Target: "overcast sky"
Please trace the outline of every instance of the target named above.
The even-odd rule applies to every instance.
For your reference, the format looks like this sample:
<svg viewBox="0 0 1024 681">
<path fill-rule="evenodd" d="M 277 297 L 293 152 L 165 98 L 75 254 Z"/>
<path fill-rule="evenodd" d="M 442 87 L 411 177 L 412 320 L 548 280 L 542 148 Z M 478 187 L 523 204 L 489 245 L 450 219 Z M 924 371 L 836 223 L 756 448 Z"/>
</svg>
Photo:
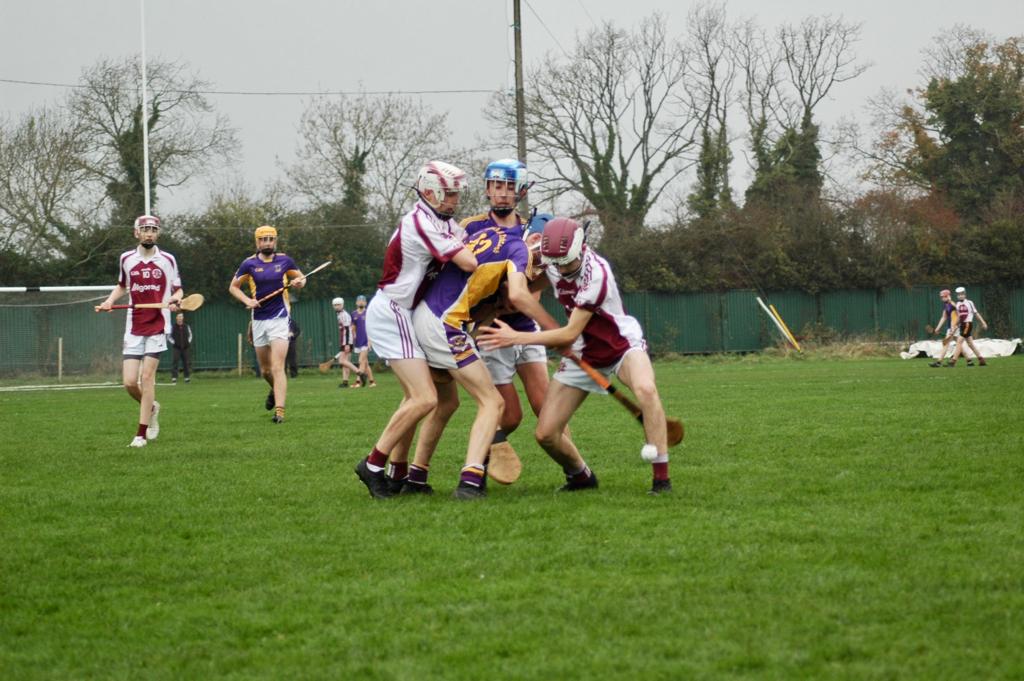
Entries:
<svg viewBox="0 0 1024 681">
<path fill-rule="evenodd" d="M 147 49 L 150 59 L 185 61 L 216 89 L 236 91 L 306 91 L 504 89 L 512 86 L 511 0 L 381 0 L 355 3 L 342 0 L 146 0 Z M 959 23 L 991 32 L 999 39 L 1024 32 L 1024 3 L 1019 0 L 929 0 L 859 0 L 732 0 L 726 4 L 730 18 L 755 17 L 766 28 L 814 14 L 838 15 L 864 25 L 858 56 L 874 65 L 856 81 L 840 85 L 820 113 L 826 127 L 845 115 L 860 115 L 864 101 L 884 87 L 907 88 L 917 84 L 921 52 L 938 32 Z M 103 57 L 120 58 L 140 51 L 139 0 L 0 0 L 0 79 L 76 83 L 83 69 Z M 215 185 L 239 176 L 254 192 L 282 174 L 280 165 L 292 160 L 297 140 L 296 127 L 309 97 L 210 95 L 211 103 L 236 126 L 241 147 L 238 170 L 213 180 Z M 528 66 L 550 50 L 571 50 L 576 35 L 605 20 L 628 27 L 656 10 L 668 17 L 670 28 L 679 34 L 691 3 L 681 0 L 522 0 L 525 61 Z M 480 113 L 488 98 L 487 94 L 423 95 L 424 101 L 439 110 L 448 110 L 458 144 L 491 134 Z M 65 96 L 63 88 L 0 83 L 0 115 L 16 115 Z M 162 193 L 163 212 L 202 207 L 209 183 L 194 183 L 171 196 Z M 739 186 L 746 183 L 742 158 L 733 168 Z"/>
</svg>

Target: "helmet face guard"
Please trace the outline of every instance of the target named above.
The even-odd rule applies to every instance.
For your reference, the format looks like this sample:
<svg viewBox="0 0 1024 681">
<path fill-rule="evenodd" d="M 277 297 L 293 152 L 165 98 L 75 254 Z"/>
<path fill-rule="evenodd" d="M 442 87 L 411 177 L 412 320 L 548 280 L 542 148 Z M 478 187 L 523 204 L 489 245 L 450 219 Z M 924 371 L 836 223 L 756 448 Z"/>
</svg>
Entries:
<svg viewBox="0 0 1024 681">
<path fill-rule="evenodd" d="M 143 230 L 152 231 L 154 236 L 152 241 L 147 245 L 151 246 L 155 242 L 156 236 L 160 230 L 160 218 L 150 215 L 141 215 L 134 221 L 133 232 L 135 238 L 142 240 Z"/>
<path fill-rule="evenodd" d="M 559 266 L 568 265 L 580 258 L 584 243 L 584 230 L 576 221 L 568 218 L 554 218 L 545 225 L 540 249 L 543 263 Z"/>
<path fill-rule="evenodd" d="M 448 195 L 461 193 L 466 188 L 466 174 L 460 169 L 453 165 L 439 161 L 431 161 L 422 167 L 418 176 L 415 188 L 421 199 L 429 205 L 439 217 L 450 218 L 454 213 L 457 202 L 450 208 L 445 205 L 445 200 Z M 426 195 L 428 191 L 432 193 L 433 200 Z"/>
</svg>

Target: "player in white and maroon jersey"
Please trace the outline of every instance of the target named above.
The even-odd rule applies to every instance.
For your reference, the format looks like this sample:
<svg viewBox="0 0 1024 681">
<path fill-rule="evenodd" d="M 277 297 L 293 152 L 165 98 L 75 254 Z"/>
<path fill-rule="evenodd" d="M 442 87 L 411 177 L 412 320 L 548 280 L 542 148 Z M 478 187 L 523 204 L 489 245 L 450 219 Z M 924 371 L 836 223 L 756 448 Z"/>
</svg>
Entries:
<svg viewBox="0 0 1024 681">
<path fill-rule="evenodd" d="M 117 286 L 98 309 L 110 311 L 113 303 L 127 292 L 131 305 L 150 304 L 166 304 L 166 308 L 131 308 L 127 310 L 126 328 L 123 343 L 123 384 L 130 396 L 140 404 L 140 413 L 137 431 L 129 446 L 142 447 L 158 437 L 160 404 L 155 401 L 155 376 L 161 354 L 166 348 L 166 336 L 170 331 L 170 314 L 175 311 L 183 293 L 176 259 L 169 253 L 160 250 L 156 245 L 160 228 L 160 221 L 156 216 L 145 215 L 137 218 L 134 224 L 134 234 L 139 242 L 137 247 L 122 254 L 120 258 Z"/>
<path fill-rule="evenodd" d="M 987 366 L 986 361 L 973 343 L 973 329 L 975 316 L 980 322 L 983 329 L 987 329 L 988 325 L 972 301 L 967 299 L 965 287 L 956 287 L 957 301 L 955 305 L 959 323 L 959 333 L 956 348 L 952 357 L 946 367 L 953 367 L 960 356 L 965 342 L 978 359 L 979 366 Z"/>
<path fill-rule="evenodd" d="M 535 343 L 553 347 L 571 346 L 574 352 L 605 375 L 615 374 L 633 391 L 641 407 L 647 446 L 654 447 L 652 494 L 671 491 L 668 469 L 668 447 L 665 415 L 657 389 L 653 370 L 639 323 L 625 312 L 615 280 L 607 261 L 584 244 L 584 228 L 569 218 L 556 218 L 546 223 L 540 248 L 548 279 L 568 316 L 568 323 L 564 327 L 532 333 L 518 332 L 499 320 L 497 326 L 481 329 L 478 337 L 485 346 L 496 347 Z M 604 392 L 578 365 L 564 358 L 549 386 L 536 428 L 537 441 L 553 459 L 563 467 L 567 480 L 563 490 L 569 491 L 597 487 L 597 480 L 564 430 L 571 417 L 591 392 Z"/>
<path fill-rule="evenodd" d="M 403 218 L 389 241 L 385 255 L 383 273 L 376 293 L 367 308 L 366 320 L 368 337 L 379 357 L 387 360 L 403 388 L 404 398 L 369 455 L 357 464 L 355 472 L 374 498 L 392 496 L 386 479 L 400 480 L 406 478 L 409 448 L 417 424 L 437 405 L 437 394 L 425 356 L 416 338 L 412 321 L 412 311 L 429 281 L 446 262 L 465 271 L 476 270 L 476 257 L 464 246 L 462 230 L 452 218 L 466 184 L 466 174 L 454 165 L 433 160 L 421 168 L 415 187 L 419 200 Z M 384 474 L 390 456 L 391 471 Z"/>
</svg>

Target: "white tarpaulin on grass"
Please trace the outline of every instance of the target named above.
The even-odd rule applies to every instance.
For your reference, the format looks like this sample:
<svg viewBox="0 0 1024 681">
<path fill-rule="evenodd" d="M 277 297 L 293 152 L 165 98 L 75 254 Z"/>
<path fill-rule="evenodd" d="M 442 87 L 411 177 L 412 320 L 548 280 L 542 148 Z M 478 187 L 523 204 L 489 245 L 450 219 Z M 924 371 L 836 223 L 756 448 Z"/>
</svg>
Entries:
<svg viewBox="0 0 1024 681">
<path fill-rule="evenodd" d="M 1009 340 L 983 338 L 972 341 L 985 358 L 1010 356 L 1014 354 L 1022 343 L 1020 338 Z M 941 340 L 925 340 L 912 343 L 908 350 L 899 354 L 904 359 L 908 359 L 925 356 L 935 358 L 941 349 Z M 951 357 L 955 349 L 955 342 L 951 342 L 947 348 L 946 357 Z M 973 357 L 973 354 L 965 342 L 962 354 L 966 357 Z"/>
</svg>

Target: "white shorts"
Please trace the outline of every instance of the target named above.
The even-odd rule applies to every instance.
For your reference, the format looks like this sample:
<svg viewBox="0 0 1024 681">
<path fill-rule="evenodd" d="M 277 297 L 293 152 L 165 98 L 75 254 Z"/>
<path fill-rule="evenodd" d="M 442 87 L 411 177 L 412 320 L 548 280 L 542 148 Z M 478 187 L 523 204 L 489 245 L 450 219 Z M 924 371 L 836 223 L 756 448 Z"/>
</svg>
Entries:
<svg viewBox="0 0 1024 681">
<path fill-rule="evenodd" d="M 367 307 L 366 315 L 367 333 L 378 357 L 387 360 L 414 359 L 424 359 L 425 355 L 414 333 L 411 312 L 394 302 L 385 294 L 378 291 Z"/>
<path fill-rule="evenodd" d="M 282 317 L 269 320 L 253 320 L 252 324 L 253 338 L 253 345 L 257 347 L 269 346 L 272 340 L 280 340 L 289 341 L 289 321 L 287 317 Z"/>
<path fill-rule="evenodd" d="M 451 370 L 465 367 L 479 359 L 475 344 L 471 336 L 462 329 L 456 329 L 443 323 L 429 308 L 425 303 L 420 303 L 413 314 L 414 328 L 427 359 L 428 365 L 434 368 Z"/>
<path fill-rule="evenodd" d="M 480 353 L 491 375 L 495 385 L 511 384 L 516 373 L 516 368 L 520 365 L 531 363 L 547 363 L 547 354 L 545 346 L 539 345 L 515 345 L 508 347 L 486 350 L 481 349 Z"/>
<path fill-rule="evenodd" d="M 593 393 L 606 394 L 606 391 L 599 386 L 590 377 L 579 365 L 569 359 L 563 358 L 557 370 L 552 378 L 567 386 Z M 641 346 L 634 346 L 629 348 L 617 362 L 607 367 L 595 368 L 598 372 L 607 377 L 613 374 L 617 375 L 626 357 L 633 352 L 646 350 Z"/>
<path fill-rule="evenodd" d="M 360 346 L 354 347 L 353 351 L 358 354 L 368 351 L 369 347 L 368 345 L 362 345 L 364 346 Z"/>
<path fill-rule="evenodd" d="M 165 334 L 160 334 L 149 336 L 142 336 L 126 333 L 123 340 L 123 357 L 127 359 L 138 359 L 144 356 L 158 357 L 163 352 L 167 349 L 167 342 Z"/>
</svg>

